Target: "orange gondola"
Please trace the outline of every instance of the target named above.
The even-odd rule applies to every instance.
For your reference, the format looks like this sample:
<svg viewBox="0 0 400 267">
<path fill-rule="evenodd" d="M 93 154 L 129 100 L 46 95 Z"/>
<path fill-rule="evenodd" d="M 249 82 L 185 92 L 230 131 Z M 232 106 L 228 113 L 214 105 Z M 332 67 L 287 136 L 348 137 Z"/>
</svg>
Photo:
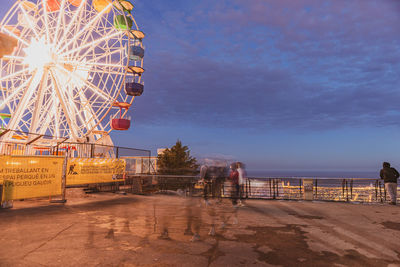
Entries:
<svg viewBox="0 0 400 267">
<path fill-rule="evenodd" d="M 59 10 L 61 5 L 60 4 L 59 0 L 47 0 L 46 3 L 46 8 L 47 12 L 54 12 Z"/>
</svg>

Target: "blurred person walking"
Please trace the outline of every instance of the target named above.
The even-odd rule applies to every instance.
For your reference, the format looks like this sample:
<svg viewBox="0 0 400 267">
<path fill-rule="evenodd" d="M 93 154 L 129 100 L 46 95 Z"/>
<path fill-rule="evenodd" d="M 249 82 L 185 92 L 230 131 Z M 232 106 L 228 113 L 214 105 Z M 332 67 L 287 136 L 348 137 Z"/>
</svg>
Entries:
<svg viewBox="0 0 400 267">
<path fill-rule="evenodd" d="M 244 165 L 242 162 L 237 162 L 236 167 L 237 165 L 237 171 L 239 176 L 238 180 L 239 188 L 239 206 L 244 206 L 245 190 L 246 178 L 246 173 Z"/>
<path fill-rule="evenodd" d="M 237 205 L 237 201 L 239 194 L 240 187 L 239 186 L 239 174 L 236 168 L 236 163 L 232 163 L 230 166 L 231 171 L 230 172 L 229 179 L 231 183 L 231 194 L 232 204 L 236 206 Z"/>
<path fill-rule="evenodd" d="M 207 165 L 202 165 L 200 168 L 200 179 L 203 183 L 204 186 L 203 191 L 203 197 L 206 205 L 209 205 L 208 196 L 212 191 L 211 190 L 211 186 L 212 186 L 210 177 L 208 167 Z"/>
<path fill-rule="evenodd" d="M 397 181 L 400 175 L 399 175 L 398 171 L 394 168 L 392 168 L 388 162 L 383 162 L 383 167 L 380 171 L 380 175 L 381 179 L 383 179 L 385 184 L 385 188 L 389 195 L 391 199 L 390 205 L 396 205 L 397 199 Z"/>
</svg>

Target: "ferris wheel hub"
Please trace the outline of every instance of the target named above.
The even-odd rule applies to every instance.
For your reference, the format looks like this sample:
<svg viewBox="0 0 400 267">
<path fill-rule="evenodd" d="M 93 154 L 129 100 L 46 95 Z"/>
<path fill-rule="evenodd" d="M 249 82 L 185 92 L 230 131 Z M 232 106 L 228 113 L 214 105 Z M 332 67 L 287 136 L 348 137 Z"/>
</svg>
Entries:
<svg viewBox="0 0 400 267">
<path fill-rule="evenodd" d="M 23 49 L 25 53 L 24 63 L 28 65 L 30 69 L 37 69 L 48 68 L 57 64 L 58 59 L 58 55 L 55 51 L 54 45 L 50 44 L 47 44 L 44 37 L 42 37 L 38 40 L 32 37 L 29 46 Z"/>
</svg>

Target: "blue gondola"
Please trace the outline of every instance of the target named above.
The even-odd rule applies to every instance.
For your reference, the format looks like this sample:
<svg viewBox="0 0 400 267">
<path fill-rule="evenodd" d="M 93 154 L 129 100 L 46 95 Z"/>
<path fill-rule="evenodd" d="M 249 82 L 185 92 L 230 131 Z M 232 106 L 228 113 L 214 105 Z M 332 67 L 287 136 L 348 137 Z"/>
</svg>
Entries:
<svg viewBox="0 0 400 267">
<path fill-rule="evenodd" d="M 125 91 L 127 95 L 134 96 L 141 96 L 144 90 L 144 85 L 140 83 L 136 82 L 127 82 L 125 85 Z"/>
<path fill-rule="evenodd" d="M 135 61 L 140 61 L 142 60 L 144 56 L 144 52 L 145 52 L 143 48 L 139 45 L 131 45 L 129 51 L 129 59 Z"/>
</svg>

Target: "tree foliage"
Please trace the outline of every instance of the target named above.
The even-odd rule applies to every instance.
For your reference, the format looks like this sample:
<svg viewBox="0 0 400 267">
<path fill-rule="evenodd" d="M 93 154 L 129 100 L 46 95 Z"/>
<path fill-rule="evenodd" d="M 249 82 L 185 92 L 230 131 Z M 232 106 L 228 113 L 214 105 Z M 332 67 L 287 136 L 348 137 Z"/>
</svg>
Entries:
<svg viewBox="0 0 400 267">
<path fill-rule="evenodd" d="M 196 173 L 198 167 L 196 159 L 190 156 L 190 151 L 187 146 L 182 146 L 181 140 L 178 140 L 175 145 L 170 148 L 167 148 L 162 154 L 158 155 L 157 166 L 158 164 L 158 173 L 162 174 L 181 175 L 191 175 Z"/>
</svg>

